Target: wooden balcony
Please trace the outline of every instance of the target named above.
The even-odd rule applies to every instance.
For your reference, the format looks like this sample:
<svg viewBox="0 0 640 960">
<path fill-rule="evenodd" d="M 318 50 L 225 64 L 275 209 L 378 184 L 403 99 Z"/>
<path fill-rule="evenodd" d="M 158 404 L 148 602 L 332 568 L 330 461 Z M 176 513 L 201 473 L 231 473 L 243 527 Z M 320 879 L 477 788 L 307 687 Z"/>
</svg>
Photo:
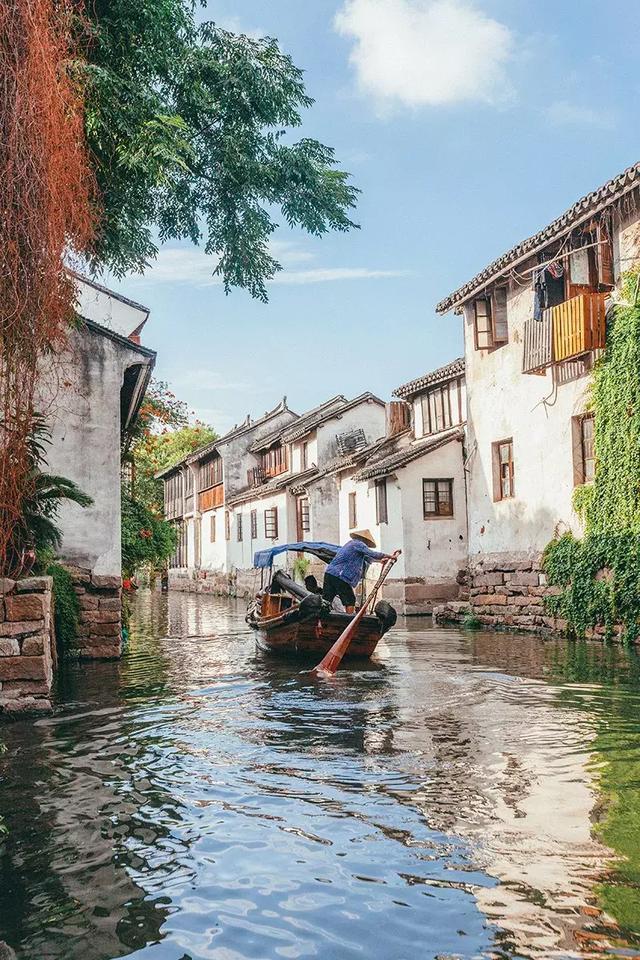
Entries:
<svg viewBox="0 0 640 960">
<path fill-rule="evenodd" d="M 249 469 L 247 473 L 247 481 L 249 486 L 253 488 L 260 486 L 266 482 L 267 476 L 265 469 L 262 466 Z"/>
<path fill-rule="evenodd" d="M 546 368 L 553 363 L 553 343 L 551 310 L 546 310 L 541 321 L 533 318 L 526 320 L 524 331 L 523 373 L 543 374 Z"/>
<path fill-rule="evenodd" d="M 553 332 L 553 359 L 557 362 L 582 355 L 591 351 L 604 348 L 606 331 L 605 303 L 608 293 L 585 293 L 577 296 L 545 311 L 545 315 L 550 313 Z"/>
<path fill-rule="evenodd" d="M 224 483 L 219 483 L 210 488 L 199 493 L 199 508 L 200 512 L 208 511 L 224 504 Z"/>
</svg>

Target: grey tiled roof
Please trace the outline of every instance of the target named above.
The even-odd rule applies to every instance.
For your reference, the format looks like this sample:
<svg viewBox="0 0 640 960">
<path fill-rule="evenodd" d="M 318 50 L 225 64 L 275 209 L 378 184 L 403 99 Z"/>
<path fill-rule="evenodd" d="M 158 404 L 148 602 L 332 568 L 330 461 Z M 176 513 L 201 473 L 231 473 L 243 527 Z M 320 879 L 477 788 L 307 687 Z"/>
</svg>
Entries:
<svg viewBox="0 0 640 960">
<path fill-rule="evenodd" d="M 372 479 L 385 476 L 415 460 L 454 440 L 462 440 L 464 433 L 459 427 L 435 435 L 406 447 L 387 456 L 369 463 L 355 475 L 355 480 Z"/>
<path fill-rule="evenodd" d="M 233 506 L 253 500 L 259 499 L 263 497 L 302 483 L 311 481 L 319 472 L 316 467 L 312 467 L 304 471 L 301 471 L 295 474 L 289 474 L 275 478 L 268 482 L 254 487 L 250 487 L 227 499 L 227 505 Z"/>
<path fill-rule="evenodd" d="M 218 446 L 223 445 L 229 441 L 255 428 L 260 426 L 279 413 L 286 411 L 290 412 L 286 402 L 286 396 L 276 407 L 269 411 L 265 412 L 263 416 L 255 420 L 251 419 L 250 415 L 241 423 L 235 426 L 225 434 L 215 440 L 191 453 L 185 460 L 185 462 L 191 463 L 201 459 L 215 450 Z"/>
<path fill-rule="evenodd" d="M 347 403 L 346 397 L 338 395 L 307 412 L 294 421 L 277 430 L 272 432 L 257 440 L 249 448 L 250 452 L 257 452 L 266 449 L 278 440 L 289 442 L 289 431 L 296 430 L 300 427 L 306 428 L 306 424 L 322 418 L 344 407 Z"/>
<path fill-rule="evenodd" d="M 400 386 L 393 391 L 393 395 L 404 399 L 408 399 L 420 392 L 427 387 L 433 385 L 440 383 L 461 375 L 465 373 L 465 362 L 464 357 L 460 357 L 446 365 L 439 368 Z"/>
<path fill-rule="evenodd" d="M 326 410 L 319 409 L 315 414 L 312 412 L 284 428 L 283 433 L 283 442 L 290 443 L 296 441 L 326 421 L 339 416 L 364 402 L 373 402 L 384 406 L 384 401 L 368 391 L 350 400 Z"/>
<path fill-rule="evenodd" d="M 436 305 L 436 313 L 445 313 L 454 308 L 458 308 L 474 294 L 480 291 L 515 265 L 564 235 L 580 223 L 601 211 L 640 185 L 640 163 L 635 163 L 623 172 L 576 202 L 566 212 L 540 231 L 517 245 L 491 263 L 473 278 Z"/>
</svg>

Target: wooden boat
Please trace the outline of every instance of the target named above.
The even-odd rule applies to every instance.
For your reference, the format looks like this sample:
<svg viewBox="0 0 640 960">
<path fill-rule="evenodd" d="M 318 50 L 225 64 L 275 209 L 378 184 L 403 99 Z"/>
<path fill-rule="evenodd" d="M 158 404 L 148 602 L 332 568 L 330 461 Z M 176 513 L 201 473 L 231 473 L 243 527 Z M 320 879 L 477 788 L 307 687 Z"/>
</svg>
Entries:
<svg viewBox="0 0 640 960">
<path fill-rule="evenodd" d="M 328 562 L 340 547 L 329 544 L 296 543 L 257 552 L 254 563 L 256 567 L 269 570 L 268 584 L 260 590 L 248 610 L 246 621 L 255 632 L 257 646 L 264 651 L 292 656 L 311 656 L 322 659 L 355 616 L 329 608 L 319 595 L 310 592 L 281 570 L 272 572 L 273 556 L 284 551 L 307 552 Z M 379 601 L 373 613 L 362 618 L 345 654 L 346 658 L 370 658 L 383 635 L 396 623 L 396 611 L 386 601 Z"/>
</svg>

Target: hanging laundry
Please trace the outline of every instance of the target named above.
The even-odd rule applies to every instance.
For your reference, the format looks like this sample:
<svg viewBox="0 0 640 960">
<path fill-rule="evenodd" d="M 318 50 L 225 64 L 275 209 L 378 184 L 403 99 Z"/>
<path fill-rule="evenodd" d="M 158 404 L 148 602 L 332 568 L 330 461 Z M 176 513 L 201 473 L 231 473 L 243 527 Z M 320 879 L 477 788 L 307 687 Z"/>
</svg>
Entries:
<svg viewBox="0 0 640 960">
<path fill-rule="evenodd" d="M 545 271 L 542 269 L 533 273 L 534 287 L 534 307 L 533 316 L 536 321 L 541 321 L 543 317 L 543 311 L 545 298 L 544 275 Z"/>
<path fill-rule="evenodd" d="M 555 279 L 560 279 L 564 274 L 564 269 L 563 265 L 561 261 L 555 261 L 548 265 L 547 269 L 550 275 Z"/>
</svg>

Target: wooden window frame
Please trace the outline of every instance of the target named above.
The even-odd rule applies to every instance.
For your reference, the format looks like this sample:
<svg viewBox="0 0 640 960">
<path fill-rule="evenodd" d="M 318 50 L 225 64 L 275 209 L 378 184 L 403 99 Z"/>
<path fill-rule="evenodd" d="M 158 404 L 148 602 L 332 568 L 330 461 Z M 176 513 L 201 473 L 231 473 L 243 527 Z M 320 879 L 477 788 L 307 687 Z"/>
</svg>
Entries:
<svg viewBox="0 0 640 960">
<path fill-rule="evenodd" d="M 595 452 L 593 448 L 593 433 L 591 438 L 585 438 L 584 426 L 588 421 L 592 426 L 592 431 L 595 424 L 594 412 L 587 412 L 573 417 L 571 423 L 573 459 L 573 478 L 574 486 L 579 486 L 593 481 L 595 474 L 596 463 Z M 593 466 L 593 476 L 587 476 L 587 462 L 591 462 Z M 587 441 L 591 446 L 591 456 L 588 456 Z"/>
<path fill-rule="evenodd" d="M 216 543 L 216 516 L 214 512 L 210 518 L 210 543 Z"/>
<path fill-rule="evenodd" d="M 310 501 L 308 496 L 302 495 L 296 497 L 295 505 L 296 507 L 296 536 L 298 541 L 305 541 L 305 534 L 309 533 L 311 529 L 310 514 Z"/>
<path fill-rule="evenodd" d="M 375 481 L 376 520 L 376 524 L 380 525 L 388 523 L 388 510 L 387 481 L 386 477 Z"/>
<path fill-rule="evenodd" d="M 252 509 L 250 512 L 250 536 L 251 540 L 256 540 L 258 537 L 258 530 L 257 509 Z"/>
<path fill-rule="evenodd" d="M 493 502 L 498 502 L 515 498 L 515 467 L 513 437 L 495 441 L 492 446 Z M 509 493 L 504 495 L 503 486 L 504 473 L 502 468 L 506 465 L 508 469 L 509 487 Z M 510 446 L 509 458 L 506 462 L 502 460 L 501 449 L 506 446 Z"/>
<path fill-rule="evenodd" d="M 308 466 L 308 441 L 303 441 L 301 445 L 301 470 L 303 471 L 307 470 Z"/>
<path fill-rule="evenodd" d="M 166 519 L 173 519 L 183 515 L 184 487 L 184 480 L 182 472 L 178 472 L 167 479 L 164 483 L 164 510 Z"/>
<path fill-rule="evenodd" d="M 243 517 L 242 512 L 236 512 L 236 536 L 237 542 L 243 542 Z"/>
<path fill-rule="evenodd" d="M 454 517 L 453 488 L 453 478 L 423 478 L 422 484 L 423 496 L 423 516 L 425 520 L 444 518 L 449 519 Z M 435 510 L 427 510 L 427 485 L 434 484 L 435 502 Z M 447 490 L 448 496 L 445 498 L 440 498 L 441 487 Z M 448 503 L 449 509 L 444 509 Z"/>
<path fill-rule="evenodd" d="M 355 491 L 348 494 L 348 507 L 349 529 L 352 530 L 357 529 L 357 494 Z"/>
<path fill-rule="evenodd" d="M 231 536 L 231 522 L 230 511 L 226 509 L 225 514 L 225 540 L 230 542 Z"/>
<path fill-rule="evenodd" d="M 264 525 L 265 539 L 272 540 L 278 540 L 278 507 L 272 507 L 264 509 Z"/>
<path fill-rule="evenodd" d="M 261 455 L 261 466 L 266 478 L 277 476 L 287 471 L 288 467 L 288 454 L 287 445 L 279 443 L 274 445 Z"/>
<path fill-rule="evenodd" d="M 172 524 L 176 530 L 177 534 L 176 548 L 169 560 L 168 565 L 170 569 L 179 569 L 187 567 L 188 543 L 188 529 L 187 522 L 181 519 Z"/>
<path fill-rule="evenodd" d="M 508 321 L 508 288 L 501 284 L 490 293 L 476 298 L 473 303 L 474 346 L 477 351 L 490 351 L 503 346 L 509 342 Z M 484 317 L 479 317 L 478 308 L 479 303 L 486 303 L 486 313 Z M 480 318 L 485 321 L 485 328 L 480 331 L 478 322 Z M 486 342 L 480 342 L 480 336 L 486 338 Z M 497 301 L 504 296 L 504 303 Z"/>
<path fill-rule="evenodd" d="M 215 454 L 200 463 L 198 473 L 198 493 L 202 492 L 223 482 L 223 461 L 219 454 Z"/>
</svg>

